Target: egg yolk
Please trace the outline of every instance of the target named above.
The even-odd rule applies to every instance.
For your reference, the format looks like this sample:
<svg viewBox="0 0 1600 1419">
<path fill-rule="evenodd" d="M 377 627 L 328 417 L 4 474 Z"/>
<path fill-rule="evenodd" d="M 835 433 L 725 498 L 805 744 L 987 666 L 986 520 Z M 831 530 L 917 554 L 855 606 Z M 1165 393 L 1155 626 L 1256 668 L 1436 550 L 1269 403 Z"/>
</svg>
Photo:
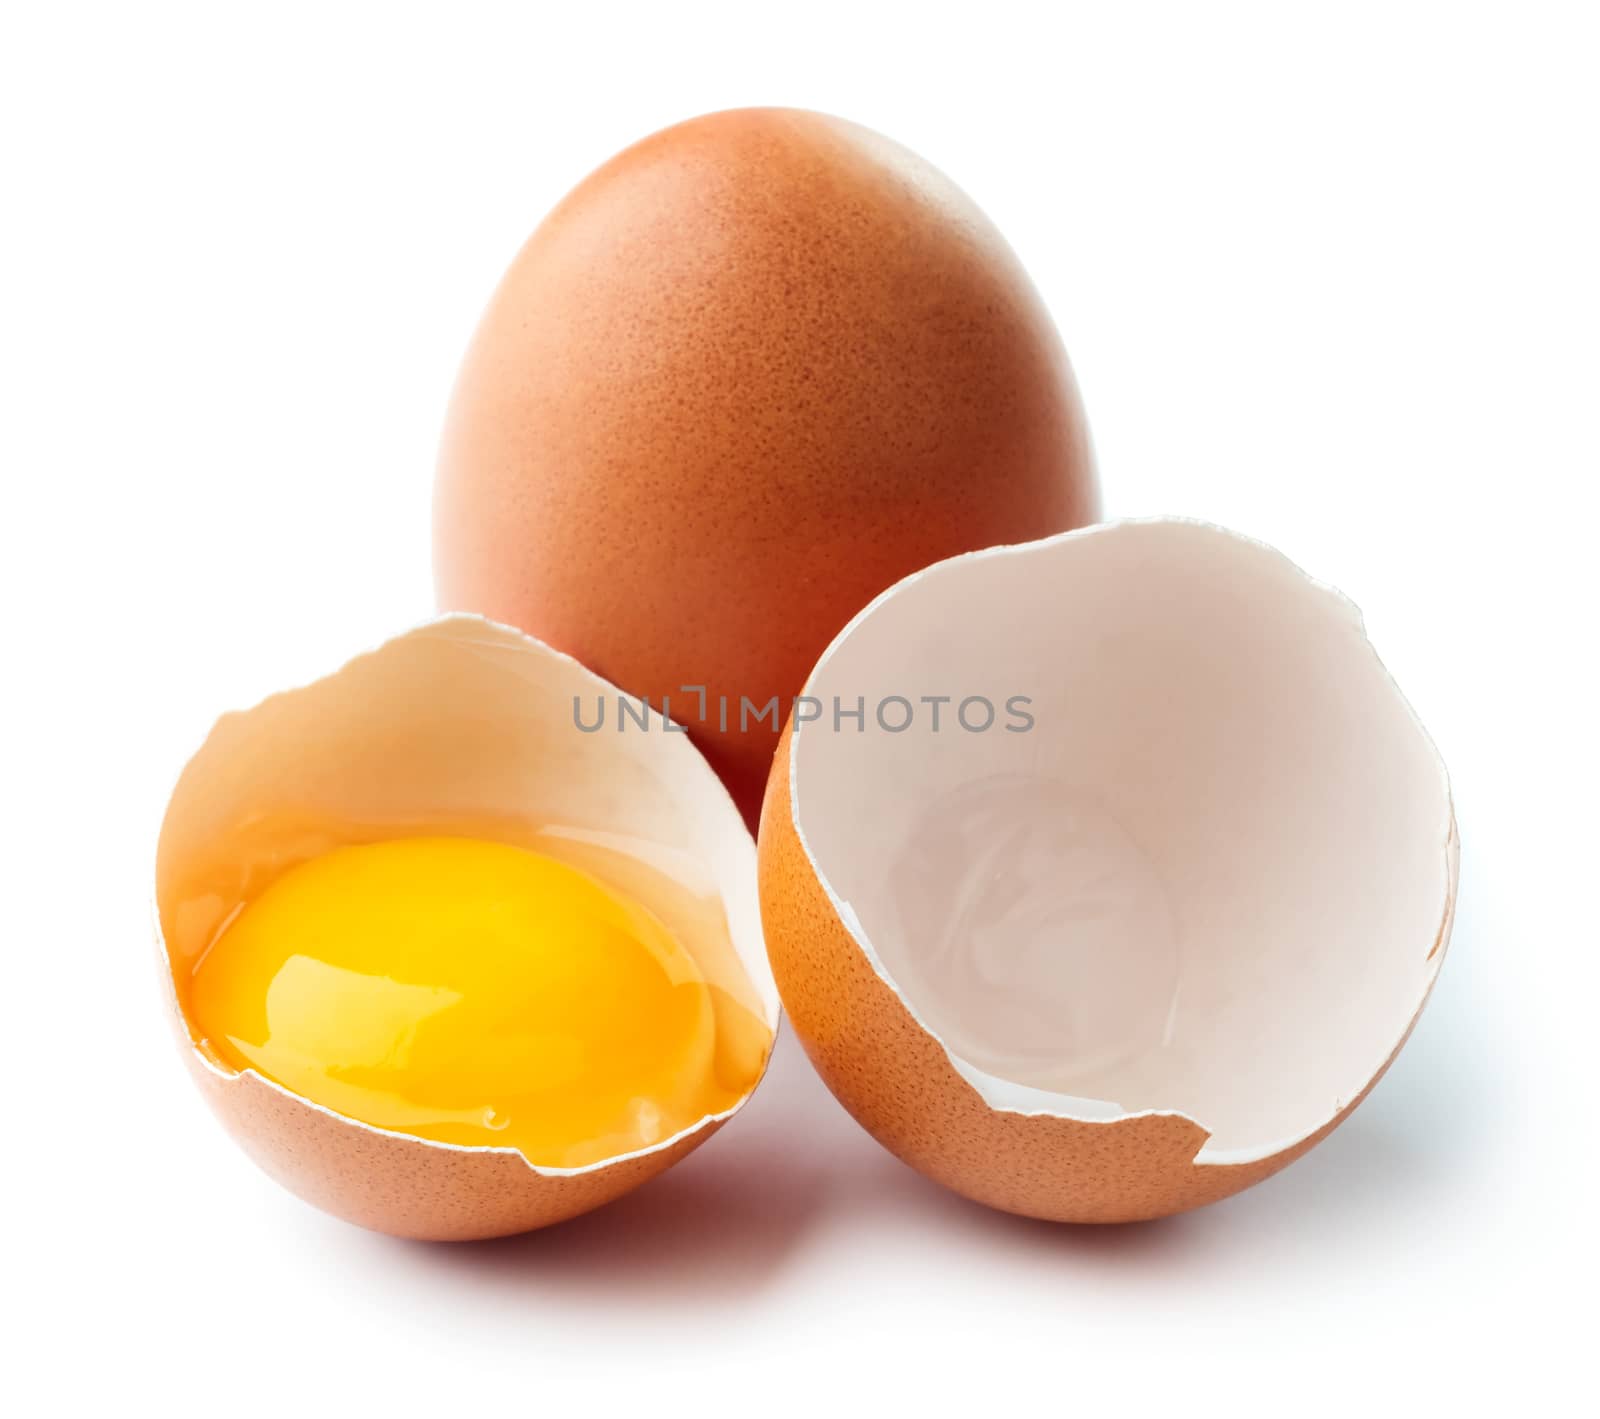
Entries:
<svg viewBox="0 0 1600 1419">
<path fill-rule="evenodd" d="M 238 911 L 197 962 L 187 988 L 189 1019 L 205 1047 L 234 1069 L 250 1068 L 300 1096 L 365 1123 L 442 1142 L 515 1147 L 536 1165 L 577 1167 L 657 1142 L 734 1102 L 715 1074 L 715 1017 L 710 988 L 692 958 L 658 919 L 574 867 L 520 847 L 461 838 L 429 837 L 337 848 L 289 870 Z"/>
</svg>

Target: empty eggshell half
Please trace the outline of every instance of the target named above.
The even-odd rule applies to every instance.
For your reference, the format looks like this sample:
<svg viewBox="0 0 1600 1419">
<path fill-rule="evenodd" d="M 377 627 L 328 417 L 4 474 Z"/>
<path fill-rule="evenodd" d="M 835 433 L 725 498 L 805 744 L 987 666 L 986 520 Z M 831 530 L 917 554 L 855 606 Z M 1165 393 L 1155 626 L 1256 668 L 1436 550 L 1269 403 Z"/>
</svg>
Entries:
<svg viewBox="0 0 1600 1419">
<path fill-rule="evenodd" d="M 1157 519 L 1113 524 L 951 559 L 905 579 L 860 612 L 817 664 L 786 733 L 768 790 L 760 838 L 761 905 L 769 953 L 789 1019 L 831 1090 L 882 1144 L 929 1177 L 993 1207 L 1046 1219 L 1105 1223 L 1162 1216 L 1220 1199 L 1271 1175 L 1325 1137 L 1365 1095 L 1401 1047 L 1430 990 L 1448 943 L 1459 850 L 1446 771 L 1428 736 L 1371 648 L 1356 607 L 1264 545 L 1206 524 Z"/>
<path fill-rule="evenodd" d="M 371 837 L 469 824 L 512 844 L 556 830 L 567 837 L 575 866 L 602 844 L 629 843 L 627 881 L 612 880 L 674 931 L 714 983 L 768 1028 L 761 1057 L 744 1063 L 759 1080 L 779 1006 L 760 933 L 751 837 L 723 786 L 687 737 L 654 714 L 608 721 L 606 732 L 580 732 L 578 708 L 592 721 L 599 696 L 615 705 L 616 689 L 571 659 L 519 632 L 472 616 L 454 615 L 423 625 L 357 658 L 326 678 L 222 718 L 181 774 L 161 828 L 156 865 L 156 908 L 173 1016 L 192 1076 L 230 1133 L 265 1171 L 307 1201 L 361 1226 L 416 1239 L 471 1239 L 516 1233 L 565 1219 L 612 1200 L 670 1166 L 708 1138 L 743 1102 L 632 1153 L 578 1168 L 536 1167 L 514 1148 L 459 1146 L 376 1128 L 306 1100 L 252 1071 L 234 1072 L 207 1050 L 183 1015 L 177 982 L 260 878 L 315 853 L 321 823 L 360 824 Z"/>
</svg>

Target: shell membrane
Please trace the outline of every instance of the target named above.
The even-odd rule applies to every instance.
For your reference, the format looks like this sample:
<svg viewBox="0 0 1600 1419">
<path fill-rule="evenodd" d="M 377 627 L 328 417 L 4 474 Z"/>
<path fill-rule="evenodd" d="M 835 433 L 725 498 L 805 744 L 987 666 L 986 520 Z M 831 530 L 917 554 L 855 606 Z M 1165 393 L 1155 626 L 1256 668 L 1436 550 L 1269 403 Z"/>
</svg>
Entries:
<svg viewBox="0 0 1600 1419">
<path fill-rule="evenodd" d="M 1264 545 L 1202 523 L 1165 519 L 1111 524 L 953 559 L 905 579 L 862 611 L 820 660 L 806 691 L 816 701 L 867 705 L 866 719 L 790 724 L 769 789 L 760 850 L 764 923 L 775 972 L 793 1025 L 835 1094 L 882 1143 L 937 1180 L 1004 1209 L 1069 1220 L 1124 1220 L 1172 1212 L 1232 1193 L 1282 1166 L 1328 1132 L 1378 1078 L 1409 1031 L 1441 964 L 1455 897 L 1458 850 L 1447 778 L 1433 745 L 1367 642 L 1355 607 Z M 903 704 L 930 705 L 945 698 L 947 719 L 900 726 Z M 965 698 L 995 705 L 960 722 L 947 713 Z M 1001 709 L 1017 698 L 1029 722 L 1008 724 Z M 894 700 L 888 726 L 871 710 Z"/>
</svg>

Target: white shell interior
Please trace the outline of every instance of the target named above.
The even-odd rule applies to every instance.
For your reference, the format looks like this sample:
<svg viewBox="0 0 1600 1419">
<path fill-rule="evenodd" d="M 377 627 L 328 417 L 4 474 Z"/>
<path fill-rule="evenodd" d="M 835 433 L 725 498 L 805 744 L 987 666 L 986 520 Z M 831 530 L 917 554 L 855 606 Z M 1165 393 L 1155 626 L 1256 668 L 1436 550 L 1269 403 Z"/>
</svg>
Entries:
<svg viewBox="0 0 1600 1419">
<path fill-rule="evenodd" d="M 615 712 L 617 689 L 573 660 L 518 631 L 470 615 L 450 615 L 409 631 L 315 682 L 222 718 L 180 776 L 163 821 L 157 852 L 156 903 L 159 932 L 174 970 L 202 950 L 247 891 L 240 874 L 314 853 L 293 839 L 294 824 L 346 823 L 370 828 L 473 825 L 476 833 L 514 842 L 552 832 L 568 841 L 573 864 L 606 875 L 583 856 L 625 846 L 627 880 L 613 882 L 656 913 L 698 957 L 709 978 L 776 1029 L 780 1005 L 761 934 L 752 839 L 723 785 L 690 741 L 653 711 L 625 720 Z M 575 697 L 585 721 L 593 724 L 597 695 L 609 702 L 605 731 L 584 733 L 575 722 Z M 589 1170 L 538 1167 L 551 1176 Z"/>
<path fill-rule="evenodd" d="M 790 767 L 796 822 L 822 880 L 869 960 L 992 1107 L 1093 1120 L 1158 1111 L 1188 1115 L 1211 1134 L 1196 1161 L 1232 1164 L 1270 1155 L 1320 1128 L 1372 1080 L 1419 1012 L 1443 955 L 1457 864 L 1447 775 L 1431 742 L 1366 640 L 1356 607 L 1264 545 L 1201 523 L 1159 520 L 1112 524 L 942 562 L 887 591 L 842 632 L 814 672 Z"/>
</svg>

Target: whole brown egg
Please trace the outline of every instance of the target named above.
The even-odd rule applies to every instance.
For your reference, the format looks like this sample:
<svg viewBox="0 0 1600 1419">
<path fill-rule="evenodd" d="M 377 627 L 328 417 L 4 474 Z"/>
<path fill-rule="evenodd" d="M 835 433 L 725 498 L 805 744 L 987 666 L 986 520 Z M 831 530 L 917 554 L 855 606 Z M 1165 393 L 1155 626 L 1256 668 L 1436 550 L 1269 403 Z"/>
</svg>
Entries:
<svg viewBox="0 0 1600 1419">
<path fill-rule="evenodd" d="M 929 164 L 884 136 L 838 118 L 801 110 L 751 109 L 706 115 L 655 134 L 613 158 L 572 191 L 534 232 L 499 285 L 469 348 L 447 413 L 435 502 L 435 575 L 442 608 L 477 612 L 535 634 L 687 726 L 754 827 L 780 727 L 819 655 L 854 613 L 904 575 L 955 553 L 1035 539 L 1097 519 L 1098 496 L 1087 429 L 1069 362 L 1053 323 L 1012 250 L 969 198 Z"/>
</svg>

